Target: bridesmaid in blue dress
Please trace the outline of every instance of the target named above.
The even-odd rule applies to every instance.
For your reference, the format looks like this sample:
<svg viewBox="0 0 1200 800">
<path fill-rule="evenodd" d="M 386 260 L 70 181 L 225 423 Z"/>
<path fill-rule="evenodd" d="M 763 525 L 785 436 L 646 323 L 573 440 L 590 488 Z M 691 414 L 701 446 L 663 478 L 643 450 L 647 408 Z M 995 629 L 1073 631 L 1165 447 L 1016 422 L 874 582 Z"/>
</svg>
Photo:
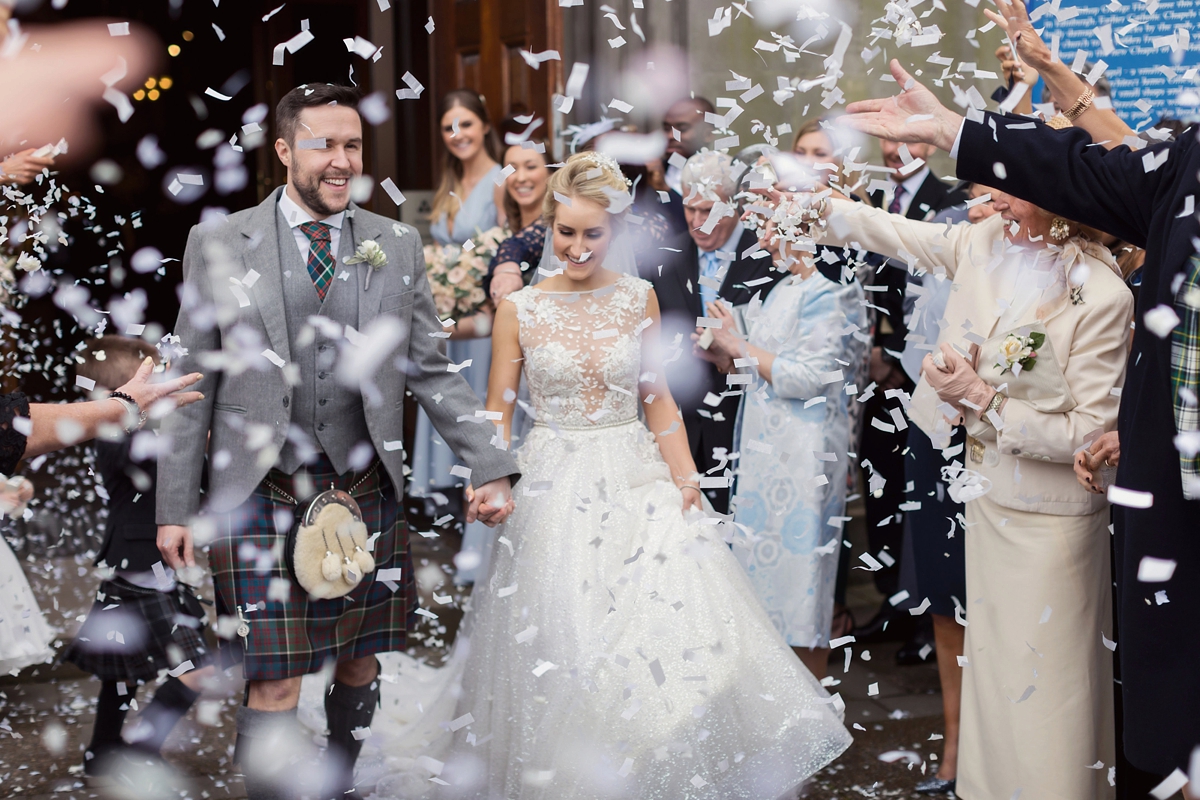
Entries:
<svg viewBox="0 0 1200 800">
<path fill-rule="evenodd" d="M 440 127 L 445 151 L 441 182 L 435 194 L 431 216 L 430 234 L 438 245 L 461 245 L 473 237 L 504 222 L 502 207 L 503 187 L 496 184 L 502 170 L 496 159 L 499 147 L 482 98 L 471 90 L 455 90 L 444 96 L 440 109 Z M 461 484 L 463 480 L 449 472 L 458 461 L 433 427 L 423 409 L 418 416 L 412 463 L 412 492 L 419 495 Z M 448 344 L 448 358 L 458 365 L 470 358 L 472 364 L 461 372 L 484 403 L 491 356 L 491 314 L 482 312 L 456 324 Z M 472 559 L 468 557 L 459 567 L 469 568 Z"/>
</svg>

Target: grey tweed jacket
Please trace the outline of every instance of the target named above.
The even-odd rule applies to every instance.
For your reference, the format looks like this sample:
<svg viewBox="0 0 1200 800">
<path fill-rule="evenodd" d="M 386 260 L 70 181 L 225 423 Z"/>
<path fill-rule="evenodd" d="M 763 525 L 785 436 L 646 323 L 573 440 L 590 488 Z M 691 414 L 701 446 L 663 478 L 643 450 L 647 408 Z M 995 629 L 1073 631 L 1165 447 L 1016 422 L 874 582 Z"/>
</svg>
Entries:
<svg viewBox="0 0 1200 800">
<path fill-rule="evenodd" d="M 214 455 L 209 475 L 207 509 L 217 513 L 229 512 L 246 500 L 272 467 L 287 437 L 298 367 L 291 362 L 289 328 L 306 322 L 289 318 L 284 301 L 280 246 L 294 247 L 294 241 L 279 242 L 276 215 L 279 188 L 258 206 L 191 229 L 184 257 L 180 312 L 175 330 L 188 353 L 173 371 L 205 373 L 196 387 L 205 399 L 169 415 L 161 432 L 167 439 L 158 460 L 157 524 L 188 524 L 201 510 L 200 486 L 206 451 Z M 339 359 L 343 366 L 368 364 L 370 369 L 350 369 L 339 378 L 358 382 L 371 441 L 395 487 L 403 487 L 402 425 L 405 390 L 409 390 L 425 410 L 441 436 L 468 465 L 473 486 L 506 476 L 519 477 L 514 459 L 491 443 L 492 424 L 469 424 L 480 404 L 465 379 L 453 371 L 432 333 L 442 331 L 426 279 L 421 241 L 415 229 L 351 205 L 341 236 L 352 236 L 355 247 L 367 239 L 380 243 L 388 262 L 371 276 L 369 290 L 363 287 L 367 264 L 337 266 L 338 273 L 348 269 L 359 293 L 357 329 L 348 332 Z"/>
</svg>

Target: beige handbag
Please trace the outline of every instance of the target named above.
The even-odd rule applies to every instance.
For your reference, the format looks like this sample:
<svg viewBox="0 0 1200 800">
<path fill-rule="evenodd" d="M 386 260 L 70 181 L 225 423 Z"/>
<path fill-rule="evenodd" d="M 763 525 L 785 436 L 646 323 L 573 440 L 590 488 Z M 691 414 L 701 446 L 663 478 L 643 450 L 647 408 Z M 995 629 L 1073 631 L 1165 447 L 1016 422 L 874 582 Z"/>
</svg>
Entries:
<svg viewBox="0 0 1200 800">
<path fill-rule="evenodd" d="M 976 372 L 986 383 L 1010 398 L 1020 400 L 1040 413 L 1062 413 L 1072 410 L 1076 404 L 1043 323 L 1039 321 L 1018 327 L 988 339 L 981 345 Z"/>
</svg>

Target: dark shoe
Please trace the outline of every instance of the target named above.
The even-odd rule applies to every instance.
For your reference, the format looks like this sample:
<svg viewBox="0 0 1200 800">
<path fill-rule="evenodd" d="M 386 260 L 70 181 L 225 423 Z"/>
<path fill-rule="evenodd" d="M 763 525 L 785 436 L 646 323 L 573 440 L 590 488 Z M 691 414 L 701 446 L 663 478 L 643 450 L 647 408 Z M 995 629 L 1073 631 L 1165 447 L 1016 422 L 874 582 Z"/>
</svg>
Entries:
<svg viewBox="0 0 1200 800">
<path fill-rule="evenodd" d="M 956 788 L 956 779 L 947 780 L 934 776 L 926 779 L 920 783 L 915 787 L 915 791 L 919 794 L 930 795 L 953 795 Z"/>
<path fill-rule="evenodd" d="M 852 632 L 857 643 L 875 643 L 887 641 L 906 641 L 912 634 L 915 627 L 912 616 L 904 611 L 899 612 L 889 604 L 885 602 L 871 620 L 855 628 Z"/>
<path fill-rule="evenodd" d="M 925 663 L 934 652 L 935 644 L 931 621 L 921 616 L 914 633 L 901 647 L 896 653 L 895 658 L 897 664 L 903 666 L 910 666 Z"/>
</svg>

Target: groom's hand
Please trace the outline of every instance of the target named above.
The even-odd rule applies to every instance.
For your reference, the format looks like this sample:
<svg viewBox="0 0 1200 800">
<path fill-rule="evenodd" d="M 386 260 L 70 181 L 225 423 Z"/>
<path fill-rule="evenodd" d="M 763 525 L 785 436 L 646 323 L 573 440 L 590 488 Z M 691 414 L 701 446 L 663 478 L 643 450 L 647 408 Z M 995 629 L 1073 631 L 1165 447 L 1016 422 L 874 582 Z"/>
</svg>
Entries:
<svg viewBox="0 0 1200 800">
<path fill-rule="evenodd" d="M 169 525 L 159 525 L 157 536 L 157 545 L 167 564 L 171 569 L 178 571 L 183 568 L 195 566 L 193 550 L 193 542 L 190 530 L 187 526 Z"/>
<path fill-rule="evenodd" d="M 513 509 L 513 502 L 511 496 L 511 481 L 507 476 L 484 484 L 477 488 L 469 488 L 467 495 L 469 502 L 466 518 L 468 523 L 478 520 L 490 527 L 494 527 L 504 522 Z"/>
</svg>

